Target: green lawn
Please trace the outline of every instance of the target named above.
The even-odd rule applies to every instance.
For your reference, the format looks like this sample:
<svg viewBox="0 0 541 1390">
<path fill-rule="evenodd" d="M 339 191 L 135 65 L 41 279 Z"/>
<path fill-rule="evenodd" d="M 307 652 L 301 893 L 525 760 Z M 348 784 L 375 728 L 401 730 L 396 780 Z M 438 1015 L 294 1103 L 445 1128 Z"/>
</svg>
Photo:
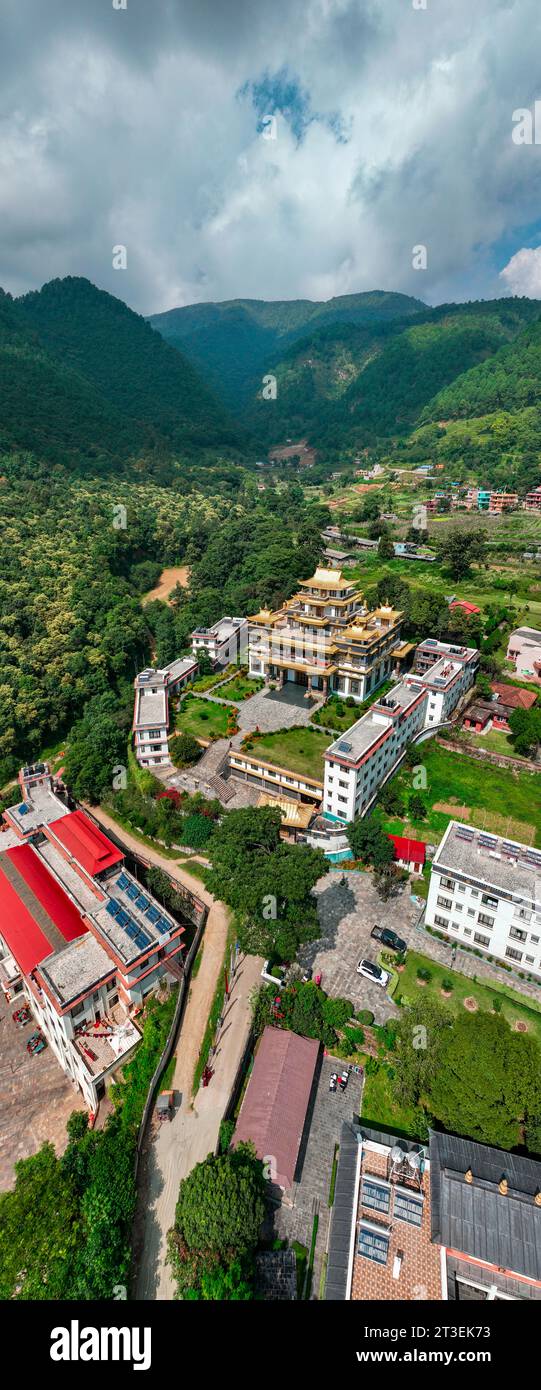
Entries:
<svg viewBox="0 0 541 1390">
<path fill-rule="evenodd" d="M 349 704 L 338 695 L 332 695 L 321 708 L 314 714 L 312 722 L 343 733 L 354 723 L 361 718 L 378 699 L 386 695 L 395 682 L 390 680 L 384 683 L 363 702 Z"/>
<path fill-rule="evenodd" d="M 408 833 L 428 841 L 439 841 L 451 818 L 468 820 L 472 825 L 541 846 L 541 778 L 539 774 L 498 768 L 445 749 L 434 738 L 418 746 L 418 765 L 426 769 L 427 789 L 419 788 L 428 810 L 427 820 L 406 822 L 404 818 L 386 819 L 387 829 L 392 833 Z M 406 798 L 414 789 L 412 771 L 403 767 L 397 778 L 397 785 Z M 458 814 L 462 807 L 470 808 L 470 815 Z M 445 804 L 446 810 L 434 810 L 437 804 Z"/>
<path fill-rule="evenodd" d="M 476 735 L 467 731 L 461 731 L 461 741 L 463 736 L 466 745 L 471 744 L 473 747 L 482 749 L 485 748 L 489 751 L 517 758 L 520 756 L 515 751 L 511 740 L 508 734 L 501 730 L 490 730 L 488 733 Z"/>
<path fill-rule="evenodd" d="M 481 1011 L 492 1011 L 495 998 L 502 1002 L 501 1013 L 511 1025 L 518 1021 L 525 1022 L 529 1030 L 541 1043 L 541 1005 L 537 1008 L 534 1001 L 526 1003 L 522 995 L 502 984 L 495 986 L 488 982 L 477 981 L 451 968 L 450 951 L 448 966 L 442 965 L 428 957 L 413 951 L 408 951 L 404 970 L 399 973 L 395 999 L 411 1001 L 420 994 L 429 994 L 437 996 L 453 1014 L 459 1014 L 464 1009 L 464 998 L 475 998 Z M 453 980 L 453 990 L 449 998 L 444 998 L 440 993 L 443 979 Z M 418 967 L 426 967 L 430 972 L 430 981 L 423 986 L 417 978 Z"/>
<path fill-rule="evenodd" d="M 254 694 L 261 689 L 264 683 L 262 679 L 258 678 L 251 678 L 247 676 L 239 674 L 228 681 L 220 689 L 217 693 L 219 697 L 228 700 L 241 701 Z"/>
<path fill-rule="evenodd" d="M 324 751 L 329 745 L 329 735 L 322 731 L 306 727 L 295 727 L 288 730 L 272 733 L 251 735 L 245 746 L 247 752 L 253 755 L 259 755 L 264 761 L 282 766 L 295 773 L 303 774 L 322 781 L 324 772 Z"/>
<path fill-rule="evenodd" d="M 195 696 L 187 695 L 182 701 L 176 717 L 176 727 L 178 731 L 192 734 L 195 738 L 211 739 L 225 736 L 227 731 L 228 717 L 231 713 L 236 713 L 236 707 L 231 704 L 223 705 Z"/>
<path fill-rule="evenodd" d="M 419 1139 L 426 1137 L 426 1119 L 423 1112 L 414 1107 L 399 1103 L 394 1097 L 391 1087 L 391 1081 L 386 1064 L 382 1063 L 375 1075 L 365 1074 L 365 1080 L 362 1099 L 361 1122 L 373 1128 L 388 1130 L 400 1137 Z"/>
</svg>

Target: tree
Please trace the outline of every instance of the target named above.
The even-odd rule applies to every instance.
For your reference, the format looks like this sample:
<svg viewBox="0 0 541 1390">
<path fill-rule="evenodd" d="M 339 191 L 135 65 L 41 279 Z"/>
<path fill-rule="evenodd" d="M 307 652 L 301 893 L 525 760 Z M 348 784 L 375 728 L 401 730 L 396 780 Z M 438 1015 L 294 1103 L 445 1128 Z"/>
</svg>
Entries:
<svg viewBox="0 0 541 1390">
<path fill-rule="evenodd" d="M 408 803 L 408 808 L 409 814 L 412 820 L 425 820 L 427 816 L 427 809 L 425 801 L 419 793 L 414 793 L 409 796 Z"/>
<path fill-rule="evenodd" d="M 169 741 L 169 750 L 171 759 L 175 766 L 180 768 L 192 765 L 201 757 L 202 749 L 200 745 L 194 737 L 188 733 L 180 733 L 173 736 Z"/>
<path fill-rule="evenodd" d="M 406 1008 L 398 1022 L 395 1041 L 395 1075 L 393 1081 L 393 1090 L 403 1103 L 417 1105 L 422 1102 L 430 1106 L 430 1092 L 434 1072 L 439 1065 L 439 1058 L 444 1036 L 452 1026 L 452 1014 L 439 1001 L 423 995 Z"/>
<path fill-rule="evenodd" d="M 2 1252 L 0 1264 L 0 1298 L 5 1301 L 15 1297 L 30 1300 L 73 1298 L 73 1269 L 78 1240 L 78 1201 L 73 1179 L 59 1164 L 52 1144 L 46 1143 L 35 1155 L 15 1164 L 15 1188 L 0 1195 L 0 1237 Z"/>
<path fill-rule="evenodd" d="M 486 533 L 480 529 L 469 531 L 452 530 L 439 542 L 438 553 L 440 560 L 454 580 L 458 580 L 468 576 L 471 572 L 471 567 L 473 563 L 481 564 L 485 559 L 486 551 Z"/>
<path fill-rule="evenodd" d="M 64 778 L 72 794 L 79 799 L 87 799 L 95 803 L 113 788 L 115 769 L 126 763 L 126 740 L 127 720 L 120 715 L 113 695 L 104 694 L 88 702 L 83 718 L 74 726 L 66 756 Z"/>
<path fill-rule="evenodd" d="M 388 534 L 382 533 L 379 540 L 378 549 L 378 555 L 380 559 L 389 560 L 394 558 L 394 543 Z"/>
<path fill-rule="evenodd" d="M 513 1033 L 504 1016 L 484 1013 L 459 1016 L 452 1028 L 444 1031 L 430 1086 L 430 1106 L 434 1114 L 446 1128 L 484 1143 L 508 1150 L 520 1143 L 521 1127 L 527 1116 L 541 1114 L 541 1054 L 536 1039 Z"/>
<path fill-rule="evenodd" d="M 247 1260 L 241 1261 L 236 1259 L 227 1268 L 220 1264 L 212 1264 L 207 1268 L 203 1268 L 199 1286 L 186 1289 L 183 1295 L 184 1300 L 191 1301 L 199 1300 L 212 1301 L 247 1301 L 253 1299 L 253 1289 L 251 1271 L 246 1270 Z"/>
<path fill-rule="evenodd" d="M 394 855 L 394 847 L 385 830 L 376 816 L 359 818 L 347 825 L 346 833 L 355 858 L 373 866 L 378 867 L 392 862 Z"/>
<path fill-rule="evenodd" d="M 386 782 L 381 788 L 378 794 L 378 804 L 388 815 L 398 815 L 402 813 L 403 809 L 403 799 L 396 781 L 393 779 Z"/>
<path fill-rule="evenodd" d="M 285 947 L 286 958 L 291 958 L 297 945 L 303 940 L 311 939 L 318 931 L 316 905 L 311 895 L 316 882 L 330 867 L 322 851 L 308 846 L 283 843 L 280 839 L 281 814 L 272 807 L 257 808 L 249 807 L 224 815 L 208 844 L 212 867 L 207 880 L 210 891 L 241 913 L 243 920 L 239 928 L 239 939 L 244 950 L 257 954 L 270 954 L 280 940 Z"/>
<path fill-rule="evenodd" d="M 236 1256 L 247 1252 L 256 1247 L 265 1211 L 265 1182 L 262 1163 L 257 1159 L 251 1145 L 239 1144 L 235 1150 L 216 1156 L 211 1154 L 196 1166 L 180 1185 L 175 1217 L 175 1230 L 190 1251 L 217 1255 L 227 1262 Z"/>
<path fill-rule="evenodd" d="M 541 739 L 541 707 L 534 707 L 528 710 L 522 709 L 515 709 L 510 717 L 509 723 L 514 750 L 520 755 L 536 757 Z"/>
<path fill-rule="evenodd" d="M 394 864 L 390 862 L 377 866 L 374 870 L 374 885 L 383 901 L 386 901 L 398 892 L 399 885 L 405 881 L 408 877 L 407 873 Z"/>
</svg>

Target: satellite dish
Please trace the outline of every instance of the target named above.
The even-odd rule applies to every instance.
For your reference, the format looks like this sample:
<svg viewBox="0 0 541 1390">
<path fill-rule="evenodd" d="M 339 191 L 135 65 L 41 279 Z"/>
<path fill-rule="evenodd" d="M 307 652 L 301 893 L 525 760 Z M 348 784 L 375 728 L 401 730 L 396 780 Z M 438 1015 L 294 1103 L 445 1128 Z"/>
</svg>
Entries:
<svg viewBox="0 0 541 1390">
<path fill-rule="evenodd" d="M 405 1155 L 405 1151 L 401 1145 L 397 1144 L 392 1147 L 391 1152 L 391 1159 L 393 1163 L 397 1163 L 403 1161 Z"/>
<path fill-rule="evenodd" d="M 407 1160 L 408 1164 L 414 1171 L 418 1171 L 421 1166 L 421 1157 L 419 1153 L 414 1151 L 410 1151 L 407 1155 Z"/>
</svg>

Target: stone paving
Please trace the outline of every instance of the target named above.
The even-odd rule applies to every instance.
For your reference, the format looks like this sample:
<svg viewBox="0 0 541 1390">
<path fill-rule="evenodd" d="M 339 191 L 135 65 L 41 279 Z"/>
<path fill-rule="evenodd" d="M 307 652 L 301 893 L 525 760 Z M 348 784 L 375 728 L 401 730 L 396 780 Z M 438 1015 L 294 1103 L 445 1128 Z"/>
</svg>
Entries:
<svg viewBox="0 0 541 1390">
<path fill-rule="evenodd" d="M 14 1186 L 14 1163 L 33 1154 L 47 1141 L 52 1142 L 58 1155 L 63 1152 L 67 1144 L 66 1122 L 73 1109 L 86 1109 L 82 1095 L 61 1068 L 50 1046 L 37 1056 L 31 1056 L 26 1050 L 26 1041 L 37 1025 L 33 1020 L 23 1028 L 18 1028 L 11 1017 L 18 1003 L 6 1004 L 3 995 L 0 1010 L 0 1190 L 6 1190 Z"/>
<path fill-rule="evenodd" d="M 351 1072 L 346 1091 L 329 1092 L 329 1082 L 331 1073 L 342 1068 L 344 1064 L 324 1055 L 321 1061 L 319 1078 L 308 1116 L 297 1168 L 297 1179 L 291 1192 L 274 1212 L 271 1233 L 278 1238 L 299 1241 L 310 1250 L 314 1217 L 319 1216 L 312 1285 L 312 1298 L 318 1300 L 323 1257 L 327 1247 L 331 1210 L 328 1204 L 335 1146 L 339 1143 L 342 1122 L 359 1116 L 363 1081 L 362 1074 Z"/>
<path fill-rule="evenodd" d="M 411 900 L 407 883 L 398 895 L 384 902 L 374 886 L 372 873 L 332 871 L 316 884 L 319 918 L 322 930 L 321 937 L 302 947 L 299 956 L 302 965 L 311 968 L 313 975 L 321 973 L 323 988 L 332 995 L 351 999 L 356 1011 L 366 1008 L 372 1011 L 378 1025 L 399 1014 L 397 1008 L 381 987 L 356 973 L 358 962 L 363 956 L 377 963 L 380 944 L 369 936 L 375 924 L 396 930 L 409 944 L 413 937 L 419 909 Z"/>
</svg>

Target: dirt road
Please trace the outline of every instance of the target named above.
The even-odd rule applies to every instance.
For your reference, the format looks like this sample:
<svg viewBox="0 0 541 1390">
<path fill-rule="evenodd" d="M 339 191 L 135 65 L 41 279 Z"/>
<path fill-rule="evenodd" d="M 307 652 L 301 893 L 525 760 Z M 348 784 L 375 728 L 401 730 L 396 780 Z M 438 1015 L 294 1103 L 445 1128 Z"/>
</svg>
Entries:
<svg viewBox="0 0 541 1390">
<path fill-rule="evenodd" d="M 197 894 L 209 906 L 200 967 L 192 983 L 176 1048 L 176 1066 L 172 1086 L 176 1093 L 174 1119 L 160 1125 L 147 1145 L 140 1169 L 138 1226 L 141 1241 L 137 1256 L 136 1299 L 141 1300 L 172 1299 L 174 1290 L 169 1267 L 165 1265 L 167 1231 L 173 1223 L 180 1181 L 215 1148 L 222 1119 L 249 1032 L 251 1018 L 249 1000 L 254 986 L 259 982 L 263 960 L 257 957 L 241 957 L 232 986 L 230 998 L 224 1009 L 223 1022 L 213 1063 L 214 1074 L 208 1088 L 200 1088 L 192 1106 L 192 1081 L 210 1010 L 223 964 L 227 940 L 228 912 L 224 904 L 214 899 L 201 882 L 155 850 L 141 845 L 100 808 L 93 808 L 92 813 L 106 829 L 114 830 L 117 838 L 135 853 L 155 864 Z"/>
</svg>

